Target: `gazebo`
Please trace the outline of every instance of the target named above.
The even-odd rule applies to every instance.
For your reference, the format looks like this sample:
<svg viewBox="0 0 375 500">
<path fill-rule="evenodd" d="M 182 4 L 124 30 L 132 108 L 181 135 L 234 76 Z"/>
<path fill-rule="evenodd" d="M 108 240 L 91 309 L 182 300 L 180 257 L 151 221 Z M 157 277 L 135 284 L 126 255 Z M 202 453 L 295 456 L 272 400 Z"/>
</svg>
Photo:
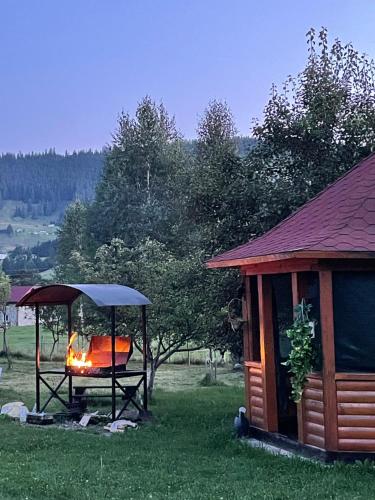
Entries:
<svg viewBox="0 0 375 500">
<path fill-rule="evenodd" d="M 300 449 L 305 453 L 319 455 L 326 459 L 342 458 L 375 457 L 375 153 L 367 158 L 266 234 L 211 259 L 206 265 L 210 268 L 238 267 L 243 277 L 244 357 L 246 406 L 252 434 L 263 440 L 275 442 L 287 448 Z M 321 363 L 308 375 L 301 402 L 297 404 L 290 400 L 290 375 L 282 362 L 286 360 L 290 349 L 285 331 L 293 322 L 293 309 L 303 299 L 311 305 L 311 315 L 316 322 L 314 344 L 321 353 Z"/>
<path fill-rule="evenodd" d="M 43 412 L 52 400 L 56 399 L 69 410 L 73 406 L 73 400 L 84 396 L 80 391 L 73 397 L 73 377 L 81 377 L 101 379 L 110 379 L 110 386 L 89 386 L 93 389 L 110 389 L 111 407 L 111 416 L 113 421 L 120 417 L 129 404 L 133 403 L 142 412 L 147 413 L 147 347 L 146 306 L 151 304 L 148 298 L 136 290 L 125 286 L 113 284 L 55 284 L 51 285 L 32 287 L 17 303 L 18 307 L 28 306 L 35 308 L 35 332 L 36 412 Z M 67 307 L 68 337 L 67 357 L 65 367 L 53 369 L 41 369 L 40 352 L 40 307 L 63 305 Z M 71 346 L 73 333 L 72 314 L 72 306 L 74 301 L 82 295 L 88 297 L 99 307 L 107 308 L 110 313 L 110 335 L 92 337 L 88 353 L 72 356 Z M 140 320 L 143 342 L 143 366 L 141 370 L 129 370 L 126 366 L 132 351 L 132 338 L 116 336 L 116 307 L 137 306 L 141 309 Z M 143 403 L 142 408 L 135 399 L 135 393 L 143 384 Z M 46 386 L 50 394 L 45 402 L 41 404 L 41 383 Z M 47 375 L 60 376 L 60 380 L 54 388 L 47 379 Z M 61 390 L 66 379 L 68 383 L 68 400 L 64 400 Z M 116 400 L 119 396 L 123 399 L 123 405 L 119 412 L 116 411 Z M 123 382 L 130 378 L 137 377 L 136 385 L 129 386 Z"/>
</svg>

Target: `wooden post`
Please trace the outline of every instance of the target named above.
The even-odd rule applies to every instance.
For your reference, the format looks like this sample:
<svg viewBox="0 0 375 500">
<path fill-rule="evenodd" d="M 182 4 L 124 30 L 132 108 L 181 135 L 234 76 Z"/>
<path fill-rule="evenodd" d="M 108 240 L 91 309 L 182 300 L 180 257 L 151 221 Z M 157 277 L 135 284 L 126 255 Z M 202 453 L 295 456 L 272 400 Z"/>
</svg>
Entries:
<svg viewBox="0 0 375 500">
<path fill-rule="evenodd" d="M 142 327 L 143 349 L 143 369 L 144 373 L 143 377 L 143 387 L 144 391 L 143 400 L 143 406 L 146 413 L 148 409 L 148 399 L 147 376 L 147 324 L 146 311 L 146 307 L 144 304 L 141 308 L 141 321 Z"/>
<path fill-rule="evenodd" d="M 249 275 L 243 277 L 244 293 L 242 300 L 242 314 L 244 322 L 243 325 L 243 349 L 244 371 L 245 399 L 245 404 L 247 412 L 246 415 L 250 423 L 251 419 L 250 388 L 249 379 L 249 369 L 244 362 L 252 360 L 252 334 L 251 311 L 250 279 Z"/>
<path fill-rule="evenodd" d="M 259 314 L 260 332 L 260 341 L 261 361 L 263 378 L 264 400 L 264 416 L 265 430 L 272 432 L 277 432 L 278 428 L 278 416 L 277 401 L 276 378 L 275 361 L 274 338 L 272 312 L 272 290 L 270 277 L 266 275 L 258 275 Z"/>
<path fill-rule="evenodd" d="M 299 304 L 304 296 L 304 291 L 303 280 L 302 275 L 296 272 L 291 273 L 292 284 L 292 288 L 293 310 Z M 298 435 L 298 439 L 301 443 L 305 443 L 304 430 L 304 413 L 303 395 L 301 401 L 297 405 L 297 415 Z"/>
<path fill-rule="evenodd" d="M 40 317 L 39 304 L 35 304 L 35 319 L 36 335 L 35 354 L 36 388 L 36 411 L 40 413 Z"/>
<path fill-rule="evenodd" d="M 324 412 L 325 442 L 325 448 L 330 451 L 336 451 L 338 447 L 338 429 L 337 406 L 337 399 L 335 377 L 335 355 L 334 332 L 333 307 L 332 282 L 332 271 L 319 271 L 320 293 L 320 304 L 321 326 L 323 361 L 323 390 Z"/>
<path fill-rule="evenodd" d="M 116 364 L 116 360 L 115 356 L 116 352 L 116 348 L 115 344 L 116 338 L 115 336 L 116 332 L 116 325 L 115 306 L 111 306 L 111 360 L 112 370 L 111 374 L 112 386 L 112 421 L 116 421 Z"/>
<path fill-rule="evenodd" d="M 67 306 L 68 322 L 68 342 L 70 346 L 70 342 L 72 334 L 72 304 L 68 304 Z M 69 403 L 71 404 L 73 400 L 73 396 L 72 377 L 73 376 L 69 375 L 68 380 L 68 393 Z"/>
</svg>

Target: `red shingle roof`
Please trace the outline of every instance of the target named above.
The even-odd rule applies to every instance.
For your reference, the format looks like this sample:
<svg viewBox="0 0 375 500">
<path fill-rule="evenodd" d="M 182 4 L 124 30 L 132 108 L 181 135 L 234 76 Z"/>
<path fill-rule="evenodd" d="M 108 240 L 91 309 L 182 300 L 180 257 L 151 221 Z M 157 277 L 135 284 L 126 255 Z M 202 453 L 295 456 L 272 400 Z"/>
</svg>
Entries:
<svg viewBox="0 0 375 500">
<path fill-rule="evenodd" d="M 223 263 L 227 261 L 301 251 L 348 252 L 375 252 L 375 153 L 362 161 L 357 165 L 290 216 L 265 234 L 240 246 L 215 257 L 208 262 L 209 267 L 215 267 L 215 263 Z"/>
</svg>

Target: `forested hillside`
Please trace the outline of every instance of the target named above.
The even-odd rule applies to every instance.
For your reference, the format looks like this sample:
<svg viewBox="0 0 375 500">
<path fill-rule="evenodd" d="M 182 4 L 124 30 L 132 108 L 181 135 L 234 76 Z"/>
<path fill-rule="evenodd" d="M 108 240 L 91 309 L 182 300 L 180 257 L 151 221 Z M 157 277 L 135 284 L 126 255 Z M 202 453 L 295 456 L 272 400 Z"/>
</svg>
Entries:
<svg viewBox="0 0 375 500">
<path fill-rule="evenodd" d="M 53 151 L 43 153 L 22 155 L 4 154 L 0 157 L 0 202 L 12 200 L 17 202 L 13 216 L 23 218 L 30 217 L 49 216 L 62 211 L 68 203 L 76 199 L 87 201 L 92 199 L 102 168 L 104 154 L 101 152 L 83 151 L 62 155 L 57 154 Z"/>
</svg>

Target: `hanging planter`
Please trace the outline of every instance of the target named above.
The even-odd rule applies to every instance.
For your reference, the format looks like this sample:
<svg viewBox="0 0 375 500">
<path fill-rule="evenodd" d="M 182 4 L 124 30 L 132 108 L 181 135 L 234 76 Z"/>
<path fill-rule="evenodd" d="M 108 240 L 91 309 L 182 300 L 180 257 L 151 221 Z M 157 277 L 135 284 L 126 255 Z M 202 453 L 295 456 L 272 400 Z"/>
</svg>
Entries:
<svg viewBox="0 0 375 500">
<path fill-rule="evenodd" d="M 312 323 L 309 317 L 311 306 L 302 299 L 301 303 L 295 307 L 295 318 L 292 327 L 285 332 L 291 343 L 291 349 L 287 362 L 281 363 L 289 368 L 288 372 L 292 375 L 291 380 L 292 390 L 291 397 L 293 401 L 297 403 L 301 401 L 303 391 L 308 373 L 312 372 L 315 357 L 314 353 Z"/>
</svg>

